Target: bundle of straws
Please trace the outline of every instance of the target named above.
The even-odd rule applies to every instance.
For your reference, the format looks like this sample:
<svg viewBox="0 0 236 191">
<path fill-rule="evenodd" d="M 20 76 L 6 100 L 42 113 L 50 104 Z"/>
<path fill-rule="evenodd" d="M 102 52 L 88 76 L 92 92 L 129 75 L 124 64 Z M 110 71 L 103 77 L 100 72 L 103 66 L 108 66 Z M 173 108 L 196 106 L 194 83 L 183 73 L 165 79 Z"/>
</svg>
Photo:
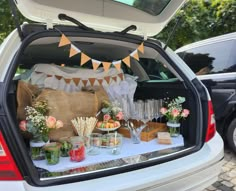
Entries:
<svg viewBox="0 0 236 191">
<path fill-rule="evenodd" d="M 71 120 L 72 123 L 74 128 L 75 133 L 79 136 L 87 136 L 91 135 L 91 134 L 94 129 L 97 122 L 97 118 L 93 117 L 78 117 L 76 118 Z"/>
</svg>

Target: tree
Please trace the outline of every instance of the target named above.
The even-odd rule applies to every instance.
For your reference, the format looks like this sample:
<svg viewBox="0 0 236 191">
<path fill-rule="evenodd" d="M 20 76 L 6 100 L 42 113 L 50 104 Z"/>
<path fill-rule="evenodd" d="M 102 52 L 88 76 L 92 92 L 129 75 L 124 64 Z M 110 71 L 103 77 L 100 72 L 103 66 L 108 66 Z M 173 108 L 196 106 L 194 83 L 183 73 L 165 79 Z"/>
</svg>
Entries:
<svg viewBox="0 0 236 191">
<path fill-rule="evenodd" d="M 15 24 L 14 20 L 12 16 L 8 0 L 0 0 L 0 32 L 0 44 L 12 30 L 16 27 Z M 23 23 L 24 18 L 19 12 L 18 13 L 21 22 L 22 21 Z"/>
<path fill-rule="evenodd" d="M 163 30 L 163 31 L 155 37 L 165 42 L 168 38 L 169 34 L 172 32 L 173 28 L 179 17 L 181 17 L 181 21 L 168 45 L 173 49 L 175 49 L 189 43 L 227 33 L 234 32 L 236 31 L 236 0 L 190 0 L 184 10 L 180 10 L 177 14 Z"/>
</svg>

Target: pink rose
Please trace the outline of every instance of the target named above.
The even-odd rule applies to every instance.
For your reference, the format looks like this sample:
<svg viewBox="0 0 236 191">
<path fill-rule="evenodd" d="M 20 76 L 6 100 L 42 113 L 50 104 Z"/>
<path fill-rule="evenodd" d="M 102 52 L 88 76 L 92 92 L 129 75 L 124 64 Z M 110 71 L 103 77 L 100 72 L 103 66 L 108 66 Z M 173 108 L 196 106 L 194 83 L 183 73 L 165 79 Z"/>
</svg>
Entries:
<svg viewBox="0 0 236 191">
<path fill-rule="evenodd" d="M 187 109 L 184 109 L 181 114 L 182 117 L 186 118 L 190 113 L 191 112 Z"/>
<path fill-rule="evenodd" d="M 48 128 L 55 128 L 56 124 L 56 118 L 51 116 L 48 116 L 46 119 L 46 124 Z"/>
<path fill-rule="evenodd" d="M 108 114 L 106 114 L 103 116 L 103 120 L 106 121 L 110 120 L 111 118 L 112 117 Z"/>
<path fill-rule="evenodd" d="M 161 114 L 165 115 L 167 113 L 167 109 L 164 107 L 163 106 L 160 110 Z"/>
<path fill-rule="evenodd" d="M 116 118 L 118 120 L 122 120 L 123 118 L 124 117 L 122 112 L 121 111 L 117 113 Z"/>
<path fill-rule="evenodd" d="M 26 120 L 22 120 L 21 122 L 20 120 L 19 127 L 22 131 L 26 131 L 27 129 L 27 121 Z"/>
<path fill-rule="evenodd" d="M 171 111 L 171 115 L 174 117 L 177 117 L 180 113 L 178 109 L 174 109 Z"/>
<path fill-rule="evenodd" d="M 61 120 L 57 120 L 56 123 L 56 129 L 62 128 L 63 126 L 63 122 Z"/>
</svg>

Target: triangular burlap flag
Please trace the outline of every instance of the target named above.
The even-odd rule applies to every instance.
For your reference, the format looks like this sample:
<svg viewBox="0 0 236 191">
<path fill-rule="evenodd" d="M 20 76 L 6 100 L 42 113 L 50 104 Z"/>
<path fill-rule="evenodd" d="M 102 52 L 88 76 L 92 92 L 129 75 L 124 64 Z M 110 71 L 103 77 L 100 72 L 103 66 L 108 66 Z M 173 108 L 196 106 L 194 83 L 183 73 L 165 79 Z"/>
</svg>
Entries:
<svg viewBox="0 0 236 191">
<path fill-rule="evenodd" d="M 117 76 L 115 76 L 113 77 L 112 78 L 116 83 L 117 79 Z"/>
<path fill-rule="evenodd" d="M 89 78 L 89 81 L 92 87 L 94 85 L 96 78 Z"/>
<path fill-rule="evenodd" d="M 78 86 L 79 82 L 80 82 L 80 78 L 73 78 L 73 80 L 76 86 Z"/>
<path fill-rule="evenodd" d="M 61 80 L 62 76 L 55 75 L 55 77 L 59 80 Z"/>
<path fill-rule="evenodd" d="M 144 43 L 141 43 L 141 44 L 138 48 L 137 50 L 142 53 L 144 54 Z"/>
<path fill-rule="evenodd" d="M 64 82 L 65 80 L 66 84 L 69 84 L 71 81 L 71 79 L 65 79 L 64 77 Z"/>
<path fill-rule="evenodd" d="M 61 47 L 66 45 L 71 44 L 71 41 L 63 34 L 62 34 L 58 47 Z"/>
<path fill-rule="evenodd" d="M 121 59 L 120 61 L 116 61 L 112 62 L 112 63 L 119 72 L 121 68 Z"/>
<path fill-rule="evenodd" d="M 102 62 L 92 59 L 93 70 L 97 70 L 97 69 L 101 63 Z"/>
<path fill-rule="evenodd" d="M 81 50 L 76 47 L 72 44 L 71 45 L 69 57 L 71 57 L 81 52 Z"/>
<path fill-rule="evenodd" d="M 103 79 L 97 79 L 97 80 L 102 87 Z"/>
<path fill-rule="evenodd" d="M 135 51 L 133 51 L 130 55 L 134 58 L 139 61 L 139 57 L 138 52 L 136 49 Z"/>
<path fill-rule="evenodd" d="M 118 74 L 118 75 L 122 81 L 124 78 L 124 77 L 123 73 L 122 73 Z"/>
<path fill-rule="evenodd" d="M 109 85 L 110 81 L 111 76 L 110 78 L 110 76 L 108 76 L 104 77 L 104 78 L 108 85 Z"/>
<path fill-rule="evenodd" d="M 105 72 L 108 72 L 109 69 L 111 64 L 110 62 L 102 62 L 103 66 Z"/>
<path fill-rule="evenodd" d="M 89 80 L 82 80 L 84 86 L 86 86 L 88 81 Z"/>
<path fill-rule="evenodd" d="M 81 53 L 81 61 L 80 65 L 82 66 L 83 65 L 91 59 L 90 57 L 83 53 Z"/>
<path fill-rule="evenodd" d="M 129 68 L 130 66 L 130 56 L 128 56 L 122 60 Z"/>
</svg>

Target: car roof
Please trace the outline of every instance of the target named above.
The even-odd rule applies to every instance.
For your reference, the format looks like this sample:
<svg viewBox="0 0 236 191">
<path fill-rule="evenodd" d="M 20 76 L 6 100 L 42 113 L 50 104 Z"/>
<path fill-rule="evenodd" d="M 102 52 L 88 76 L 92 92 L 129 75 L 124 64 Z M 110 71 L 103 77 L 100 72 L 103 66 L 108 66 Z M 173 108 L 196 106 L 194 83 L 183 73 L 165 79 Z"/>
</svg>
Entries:
<svg viewBox="0 0 236 191">
<path fill-rule="evenodd" d="M 230 33 L 214 37 L 203 40 L 189 44 L 182 47 L 181 47 L 175 51 L 176 53 L 181 52 L 194 48 L 201 46 L 204 46 L 205 45 L 214 43 L 219 42 L 230 40 L 236 40 L 236 32 L 232 32 L 234 33 Z"/>
</svg>

